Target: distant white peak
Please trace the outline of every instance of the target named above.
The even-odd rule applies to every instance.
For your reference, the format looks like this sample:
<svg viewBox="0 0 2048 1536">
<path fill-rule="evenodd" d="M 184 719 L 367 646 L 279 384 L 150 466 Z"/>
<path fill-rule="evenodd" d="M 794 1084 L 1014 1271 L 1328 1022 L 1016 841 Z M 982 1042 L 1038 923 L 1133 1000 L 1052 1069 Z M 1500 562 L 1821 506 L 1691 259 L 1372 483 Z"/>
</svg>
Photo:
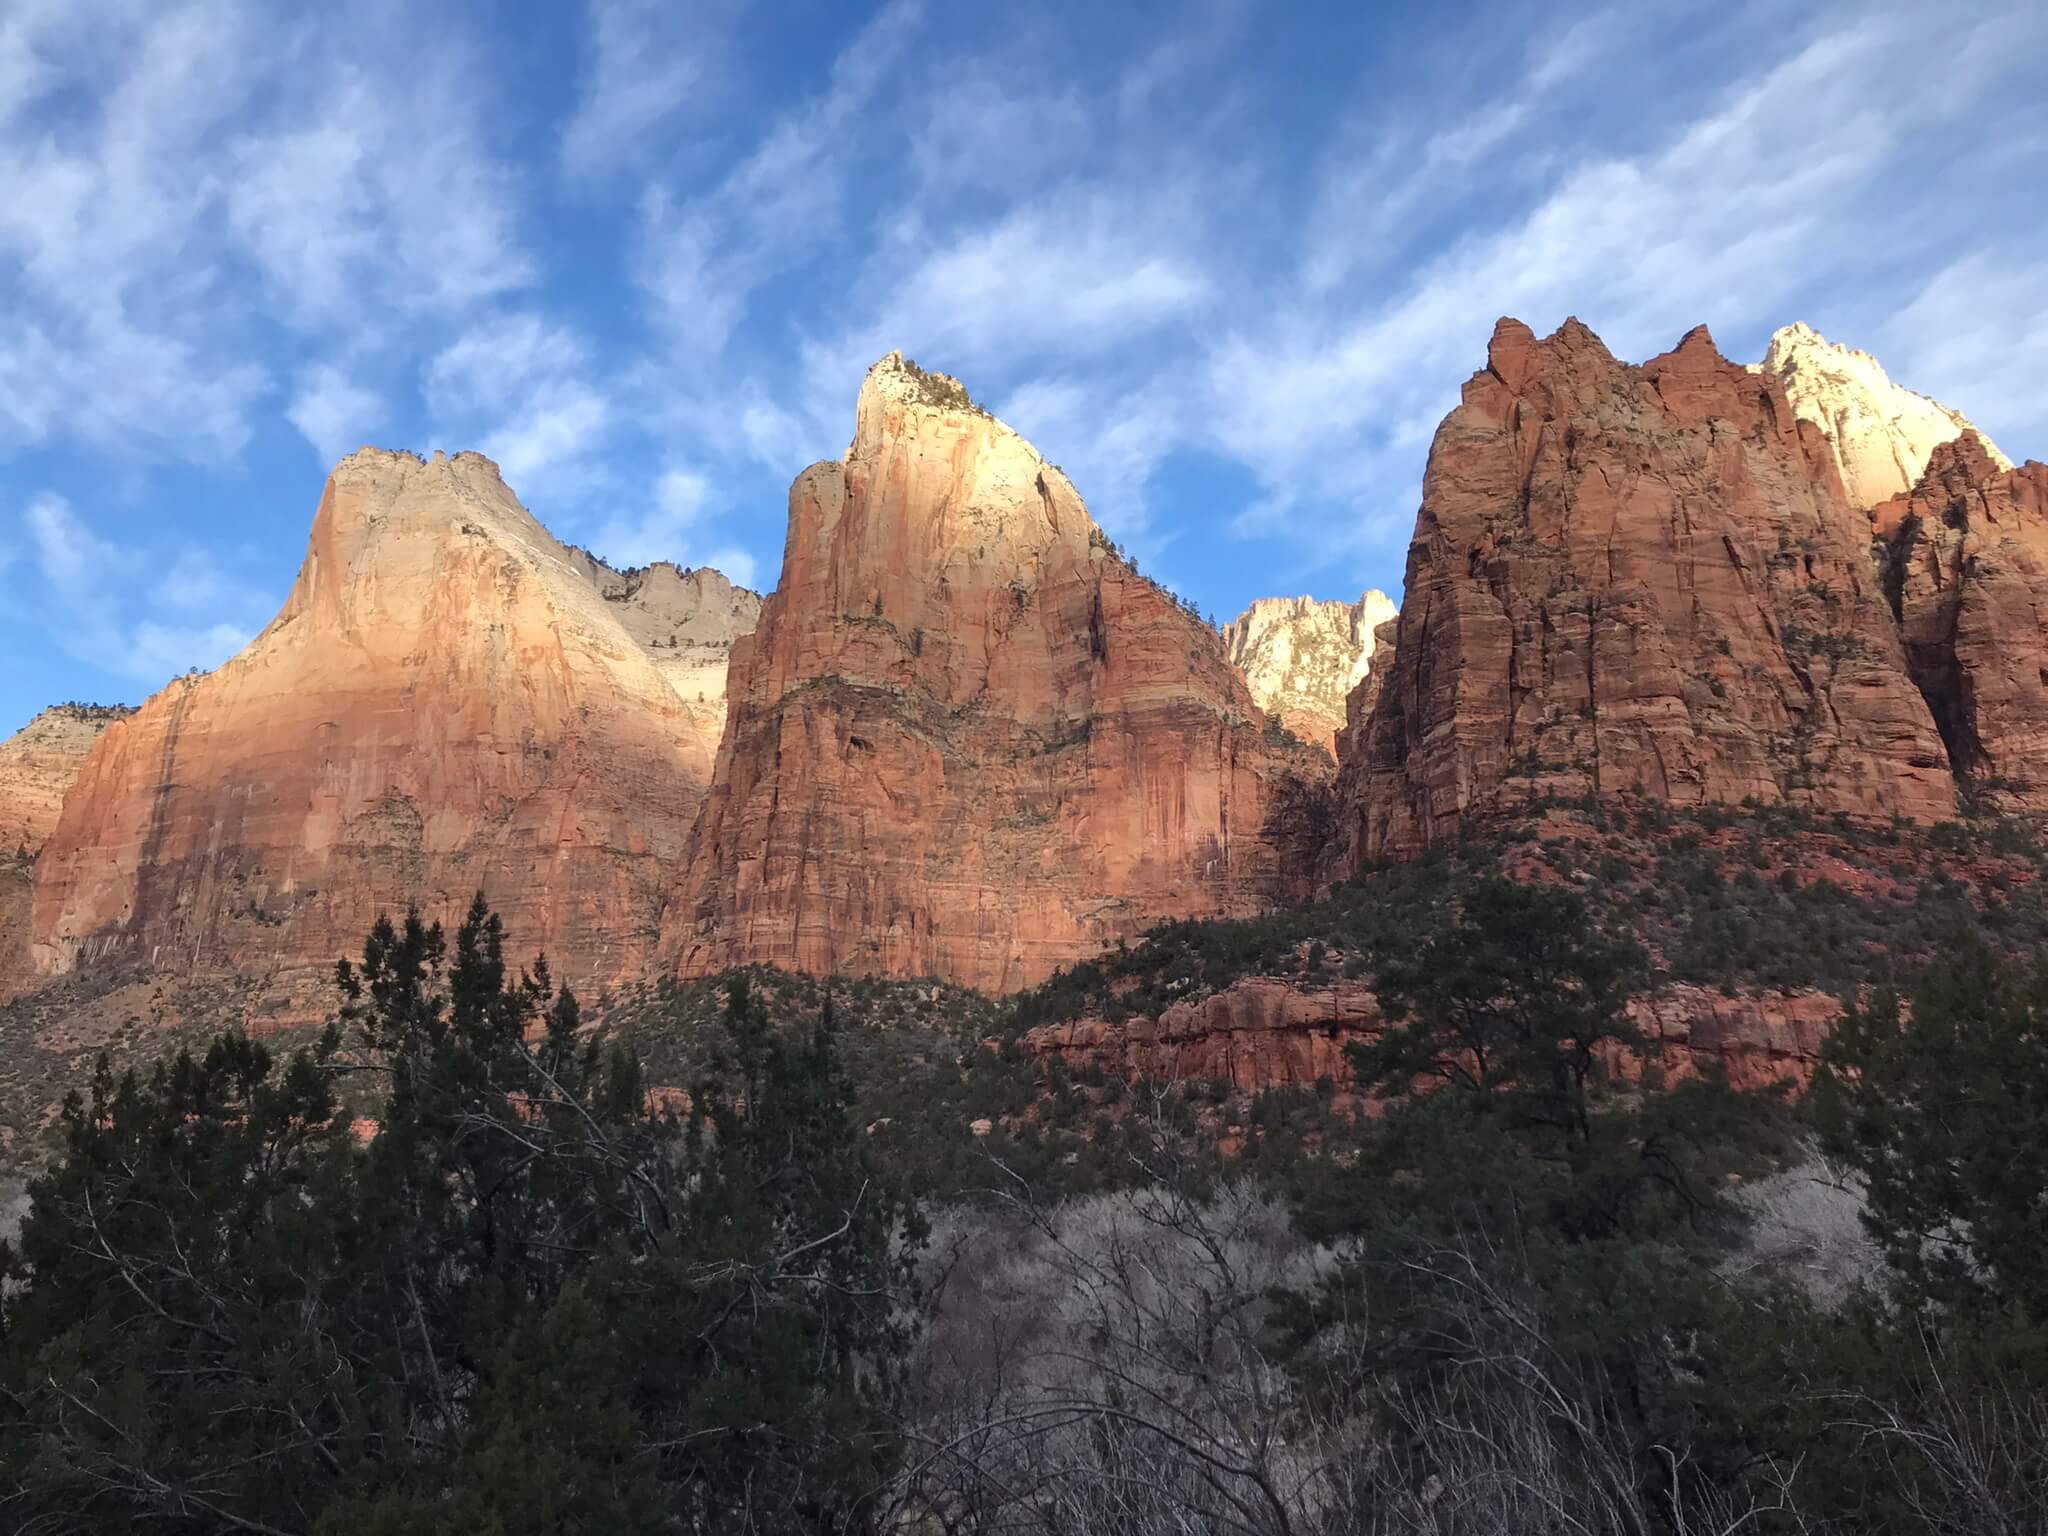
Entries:
<svg viewBox="0 0 2048 1536">
<path fill-rule="evenodd" d="M 1829 441 L 1851 498 L 1860 507 L 1912 490 L 1935 448 L 1969 430 L 1977 430 L 1993 460 L 2003 469 L 2012 464 L 1962 413 L 1893 381 L 1873 354 L 1829 341 L 1809 325 L 1797 321 L 1773 333 L 1763 361 L 1750 369 L 1779 378 L 1797 415 L 1819 427 Z"/>
</svg>

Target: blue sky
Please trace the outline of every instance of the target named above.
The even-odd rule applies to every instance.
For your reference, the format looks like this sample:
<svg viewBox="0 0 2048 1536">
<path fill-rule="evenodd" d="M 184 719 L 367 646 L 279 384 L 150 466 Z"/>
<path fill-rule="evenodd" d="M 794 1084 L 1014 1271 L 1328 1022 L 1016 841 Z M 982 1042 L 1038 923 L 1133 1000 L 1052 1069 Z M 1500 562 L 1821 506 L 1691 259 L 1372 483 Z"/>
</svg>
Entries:
<svg viewBox="0 0 2048 1536">
<path fill-rule="evenodd" d="M 1264 593 L 1397 591 L 1429 437 L 1504 312 L 1546 331 L 1575 312 L 1625 357 L 1645 357 L 1705 321 L 1730 355 L 1753 360 L 1773 327 L 1796 318 L 1879 355 L 1895 377 L 1973 415 L 2015 458 L 2048 455 L 2048 9 L 2035 4 L 1474 6 L 843 3 L 444 5 L 3 0 L 0 31 L 0 732 L 56 699 L 140 700 L 176 670 L 219 663 L 275 612 L 297 567 L 326 467 L 359 443 L 486 451 L 550 528 L 623 564 L 666 558 L 773 582 L 794 472 L 845 447 L 858 379 L 890 347 L 955 374 L 1070 472 L 1100 522 L 1168 582 L 1223 618 Z"/>
</svg>

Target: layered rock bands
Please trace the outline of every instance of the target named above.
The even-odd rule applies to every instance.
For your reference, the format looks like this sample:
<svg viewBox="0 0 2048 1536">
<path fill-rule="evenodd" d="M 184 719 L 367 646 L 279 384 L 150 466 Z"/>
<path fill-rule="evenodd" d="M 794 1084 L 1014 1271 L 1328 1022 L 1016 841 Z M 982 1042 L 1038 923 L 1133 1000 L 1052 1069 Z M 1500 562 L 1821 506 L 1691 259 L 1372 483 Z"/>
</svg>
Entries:
<svg viewBox="0 0 2048 1536">
<path fill-rule="evenodd" d="M 44 976 L 123 957 L 190 974 L 220 967 L 258 976 L 316 976 L 356 949 L 379 911 L 451 913 L 482 888 L 524 951 L 545 950 L 560 976 L 589 987 L 640 974 L 654 951 L 662 905 L 709 775 L 724 711 L 719 681 L 731 641 L 752 624 L 756 602 L 712 573 L 614 572 L 551 538 L 480 455 L 419 457 L 366 449 L 343 461 L 326 484 L 303 565 L 282 611 L 254 642 L 215 673 L 176 680 L 131 717 L 107 727 L 71 789 L 37 866 L 31 939 L 35 967 Z"/>
<path fill-rule="evenodd" d="M 792 486 L 782 575 L 754 633 L 733 648 L 728 723 L 691 857 L 663 934 L 664 956 L 686 976 L 758 961 L 812 970 L 928 974 L 996 991 L 1018 987 L 1167 918 L 1247 913 L 1267 901 L 1281 872 L 1263 833 L 1269 790 L 1285 773 L 1327 773 L 1327 758 L 1268 729 L 1213 629 L 1117 556 L 1065 476 L 1013 431 L 973 405 L 960 385 L 891 355 L 866 377 L 846 458 L 809 467 Z"/>
</svg>

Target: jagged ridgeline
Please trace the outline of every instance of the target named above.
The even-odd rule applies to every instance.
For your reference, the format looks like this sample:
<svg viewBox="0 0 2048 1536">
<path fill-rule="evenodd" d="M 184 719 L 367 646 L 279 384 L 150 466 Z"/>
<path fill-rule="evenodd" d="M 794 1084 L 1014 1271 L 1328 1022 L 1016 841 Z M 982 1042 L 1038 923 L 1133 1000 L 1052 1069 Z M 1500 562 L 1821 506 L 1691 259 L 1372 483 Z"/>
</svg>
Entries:
<svg viewBox="0 0 2048 1536">
<path fill-rule="evenodd" d="M 1045 1531 L 2025 1532 L 2048 1514 L 2043 1001 L 2024 967 L 2048 942 L 2048 854 L 2039 835 L 2046 469 L 2008 466 L 1966 422 L 1800 327 L 1745 370 L 1698 332 L 1638 368 L 1573 321 L 1546 339 L 1506 321 L 1433 446 L 1400 615 L 1381 604 L 1257 603 L 1226 637 L 1135 571 L 1058 472 L 956 384 L 891 355 L 867 376 L 848 453 L 797 477 L 778 590 L 759 601 L 710 571 L 614 570 L 548 537 L 481 458 L 356 454 L 336 469 L 288 604 L 245 654 L 120 718 L 53 710 L 0 752 L 19 936 L 0 968 L 47 983 L 0 1007 L 0 1159 L 54 1158 L 0 1267 L 0 1513 L 23 1529 Z M 379 924 L 370 911 L 418 903 L 451 925 Z"/>
</svg>

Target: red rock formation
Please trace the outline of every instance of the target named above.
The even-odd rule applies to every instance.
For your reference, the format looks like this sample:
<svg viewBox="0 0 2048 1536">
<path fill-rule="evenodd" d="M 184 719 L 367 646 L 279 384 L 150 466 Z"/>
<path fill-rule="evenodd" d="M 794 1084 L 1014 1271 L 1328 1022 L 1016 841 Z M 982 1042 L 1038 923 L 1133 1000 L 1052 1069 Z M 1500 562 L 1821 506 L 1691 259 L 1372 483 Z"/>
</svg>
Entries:
<svg viewBox="0 0 2048 1536">
<path fill-rule="evenodd" d="M 1871 511 L 1876 533 L 1883 542 L 1883 583 L 1899 622 L 1911 675 L 1925 697 L 1957 772 L 1968 777 L 1988 805 L 2006 811 L 2048 811 L 2048 464 L 2033 462 L 2007 470 L 1973 431 L 1934 449 L 1925 474 L 1913 491 L 1883 503 Z"/>
<path fill-rule="evenodd" d="M 133 707 L 62 704 L 44 710 L 18 732 L 0 744 L 0 852 L 33 856 L 56 826 L 64 797 L 100 735 L 109 725 L 134 713 Z"/>
<path fill-rule="evenodd" d="M 1347 1048 L 1373 1039 L 1383 1026 L 1378 1004 L 1364 981 L 1346 980 L 1310 987 L 1282 978 L 1257 976 L 1199 1000 L 1171 1005 L 1157 1018 L 1140 1017 L 1112 1024 L 1096 1017 L 1034 1028 L 1023 1037 L 1027 1051 L 1075 1067 L 1092 1066 L 1114 1075 L 1162 1081 L 1223 1081 L 1242 1093 L 1311 1085 L 1327 1077 L 1341 1095 L 1351 1095 L 1355 1082 Z M 1683 983 L 1631 1002 L 1628 1013 L 1647 1041 L 1642 1052 L 1613 1052 L 1609 1065 L 1631 1081 L 1653 1068 L 1667 1084 L 1698 1077 L 1711 1064 L 1719 1067 L 1734 1087 L 1750 1090 L 1786 1080 L 1802 1087 L 1812 1076 L 1823 1038 L 1842 1013 L 1840 1001 L 1822 992 L 1744 992 L 1734 996 Z"/>
<path fill-rule="evenodd" d="M 988 989 L 1016 988 L 1165 918 L 1252 911 L 1276 872 L 1260 834 L 1268 783 L 1289 764 L 1314 772 L 1309 749 L 1274 744 L 1214 631 L 1116 558 L 1067 478 L 1010 429 L 972 405 L 958 383 L 890 356 L 868 374 L 846 460 L 812 465 L 792 485 L 785 562 L 755 634 L 733 648 L 727 729 L 679 895 L 664 926 L 664 951 L 687 976 L 754 961 L 812 970 L 937 976 Z"/>
<path fill-rule="evenodd" d="M 1463 818 L 1547 794 L 1642 792 L 1677 803 L 1784 799 L 1820 810 L 1937 819 L 1953 813 L 1953 784 L 1942 745 L 1910 680 L 1870 556 L 1867 519 L 1848 504 L 1831 449 L 1814 424 L 1797 419 L 1776 376 L 1752 373 L 1720 357 L 1703 328 L 1640 368 L 1621 364 L 1576 320 L 1545 340 L 1507 319 L 1431 448 L 1393 659 L 1365 727 L 1354 733 L 1340 788 L 1354 855 L 1400 854 L 1455 832 Z"/>
<path fill-rule="evenodd" d="M 132 707 L 67 704 L 47 708 L 0 746 L 0 1000 L 32 985 L 35 973 L 28 959 L 35 857 L 57 823 L 63 798 L 103 729 L 133 712 Z"/>
<path fill-rule="evenodd" d="M 277 619 L 217 673 L 178 680 L 102 737 L 69 796 L 36 872 L 33 958 L 46 976 L 116 956 L 192 973 L 220 967 L 272 978 L 315 978 L 356 949 L 376 913 L 416 903 L 433 915 L 455 915 L 479 887 L 502 914 L 522 956 L 545 948 L 559 975 L 586 989 L 638 973 L 654 948 L 661 905 L 711 766 L 715 712 L 684 696 L 596 583 L 589 559 L 564 549 L 521 507 L 489 461 L 471 453 L 445 459 L 365 450 L 344 460 L 328 482 L 299 577 Z"/>
</svg>

